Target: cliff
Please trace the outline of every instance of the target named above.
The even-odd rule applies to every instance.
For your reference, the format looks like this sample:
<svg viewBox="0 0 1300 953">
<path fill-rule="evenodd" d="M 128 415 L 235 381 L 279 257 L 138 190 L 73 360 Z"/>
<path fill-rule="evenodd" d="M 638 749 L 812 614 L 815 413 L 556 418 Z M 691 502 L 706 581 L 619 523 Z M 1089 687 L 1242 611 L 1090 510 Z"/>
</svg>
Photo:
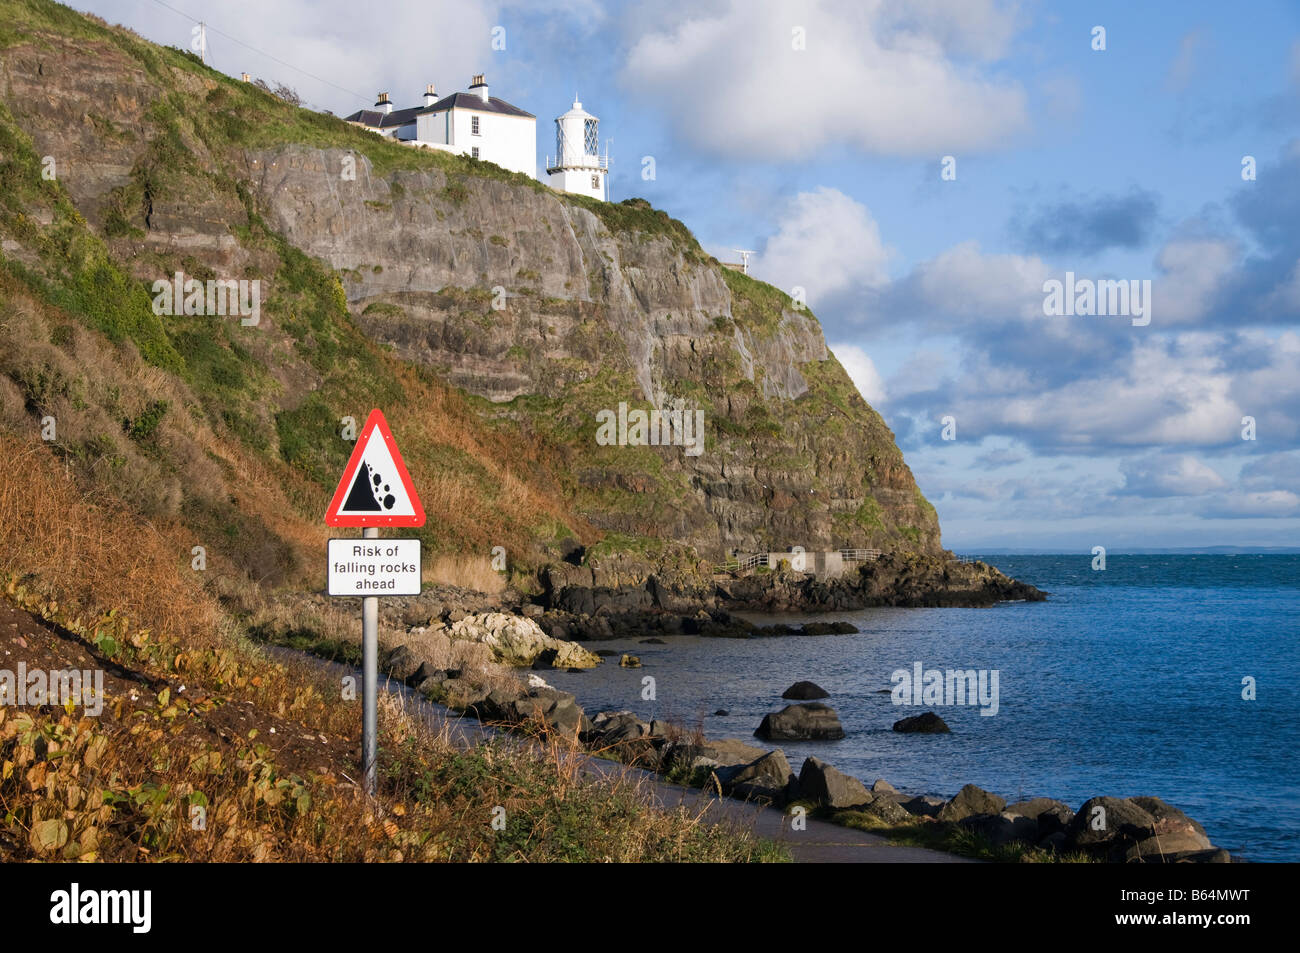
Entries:
<svg viewBox="0 0 1300 953">
<path fill-rule="evenodd" d="M 385 407 L 432 519 L 423 536 L 436 550 L 481 552 L 500 544 L 525 563 L 573 552 L 676 560 L 680 544 L 713 561 L 729 550 L 864 547 L 939 555 L 939 527 L 883 421 L 863 400 L 827 347 L 816 318 L 776 289 L 724 268 L 704 253 L 685 226 L 638 200 L 615 205 L 564 195 L 487 163 L 392 144 L 326 115 L 301 110 L 203 66 L 192 56 L 41 0 L 0 0 L 0 250 L 1 420 L 9 428 L 34 434 L 46 415 L 59 420 L 58 452 L 92 485 L 126 496 L 147 516 L 183 521 L 237 568 L 260 579 L 314 579 L 324 501 L 351 447 L 338 437 L 341 419 Z M 191 277 L 261 281 L 261 315 L 254 327 L 230 318 L 152 314 L 150 286 L 178 272 Z M 620 406 L 704 411 L 704 451 L 694 456 L 679 446 L 605 446 L 597 441 L 597 414 Z M 55 178 L 41 175 L 52 156 Z"/>
</svg>

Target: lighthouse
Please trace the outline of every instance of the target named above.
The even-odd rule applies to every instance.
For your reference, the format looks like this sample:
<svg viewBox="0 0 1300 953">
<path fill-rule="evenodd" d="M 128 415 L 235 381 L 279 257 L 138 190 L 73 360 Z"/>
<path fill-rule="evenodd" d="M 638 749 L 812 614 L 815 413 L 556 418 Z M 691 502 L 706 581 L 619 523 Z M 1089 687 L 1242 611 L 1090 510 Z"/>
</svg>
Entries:
<svg viewBox="0 0 1300 953">
<path fill-rule="evenodd" d="M 598 119 L 583 109 L 576 97 L 571 109 L 556 119 L 556 153 L 553 159 L 549 156 L 547 162 L 548 184 L 557 190 L 584 195 L 601 200 L 608 200 L 608 150 L 604 156 L 599 155 Z"/>
</svg>

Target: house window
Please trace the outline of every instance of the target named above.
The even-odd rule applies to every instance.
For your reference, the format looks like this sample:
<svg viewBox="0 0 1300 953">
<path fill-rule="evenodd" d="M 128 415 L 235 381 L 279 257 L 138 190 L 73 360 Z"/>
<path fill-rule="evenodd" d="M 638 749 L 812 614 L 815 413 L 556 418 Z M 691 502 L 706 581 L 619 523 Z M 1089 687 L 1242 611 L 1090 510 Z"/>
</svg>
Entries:
<svg viewBox="0 0 1300 953">
<path fill-rule="evenodd" d="M 593 190 L 600 190 L 601 186 L 599 174 L 593 174 L 591 177 L 591 186 Z"/>
<path fill-rule="evenodd" d="M 471 116 L 471 131 L 473 135 L 480 135 L 480 116 Z"/>
<path fill-rule="evenodd" d="M 476 159 L 480 159 L 480 151 L 479 147 L 472 147 L 472 158 Z"/>
</svg>

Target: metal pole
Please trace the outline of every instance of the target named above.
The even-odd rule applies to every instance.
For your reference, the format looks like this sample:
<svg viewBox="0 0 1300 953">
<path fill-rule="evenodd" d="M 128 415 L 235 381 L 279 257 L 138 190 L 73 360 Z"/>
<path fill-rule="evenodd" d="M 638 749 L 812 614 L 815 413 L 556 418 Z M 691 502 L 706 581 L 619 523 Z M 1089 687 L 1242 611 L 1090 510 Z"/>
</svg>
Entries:
<svg viewBox="0 0 1300 953">
<path fill-rule="evenodd" d="M 363 763 L 364 789 L 367 797 L 374 797 L 377 789 L 377 715 L 378 597 L 368 596 L 362 599 L 363 643 Z M 364 527 L 362 539 L 378 539 L 379 527 Z"/>
</svg>

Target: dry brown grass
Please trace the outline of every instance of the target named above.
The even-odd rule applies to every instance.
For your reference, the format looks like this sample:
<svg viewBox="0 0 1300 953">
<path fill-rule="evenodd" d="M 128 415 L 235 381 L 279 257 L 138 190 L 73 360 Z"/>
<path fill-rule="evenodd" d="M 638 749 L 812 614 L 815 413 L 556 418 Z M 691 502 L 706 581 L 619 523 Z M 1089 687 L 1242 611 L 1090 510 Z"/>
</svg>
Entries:
<svg viewBox="0 0 1300 953">
<path fill-rule="evenodd" d="M 0 575 L 37 576 L 48 594 L 90 613 L 119 609 L 140 626 L 162 633 L 184 633 L 189 648 L 211 648 L 219 644 L 220 615 L 215 599 L 203 589 L 202 574 L 189 569 L 190 549 L 177 535 L 175 525 L 142 522 L 113 501 L 86 498 L 40 440 L 24 440 L 0 432 L 0 455 L 7 463 L 0 471 Z"/>
<path fill-rule="evenodd" d="M 504 591 L 507 586 L 506 574 L 493 570 L 490 557 L 439 555 L 434 557 L 425 565 L 424 578 L 426 582 L 463 588 L 494 595 Z"/>
</svg>

